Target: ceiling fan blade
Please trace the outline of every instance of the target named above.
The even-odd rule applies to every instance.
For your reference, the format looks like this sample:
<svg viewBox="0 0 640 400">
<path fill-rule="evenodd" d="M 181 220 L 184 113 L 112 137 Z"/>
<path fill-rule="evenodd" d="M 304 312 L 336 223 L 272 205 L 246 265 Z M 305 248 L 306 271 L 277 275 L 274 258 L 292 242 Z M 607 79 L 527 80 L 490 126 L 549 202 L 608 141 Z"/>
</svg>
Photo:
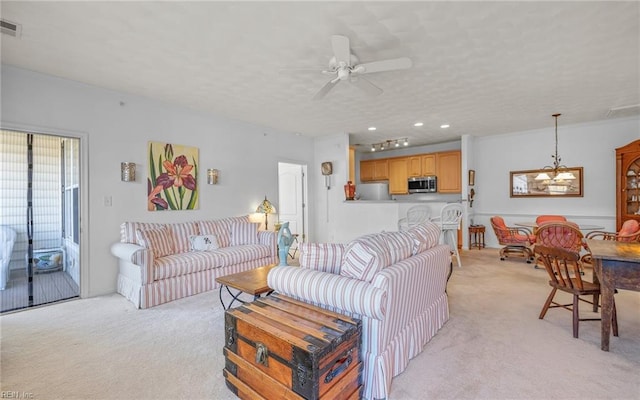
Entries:
<svg viewBox="0 0 640 400">
<path fill-rule="evenodd" d="M 336 79 L 332 80 L 328 81 L 316 94 L 312 99 L 313 100 L 319 100 L 325 97 L 328 92 L 340 81 Z"/>
<path fill-rule="evenodd" d="M 333 35 L 331 40 L 332 42 L 332 47 L 336 61 L 339 65 L 343 61 L 347 67 L 351 65 L 350 46 L 348 37 L 339 35 Z"/>
<path fill-rule="evenodd" d="M 406 57 L 402 57 L 400 58 L 377 61 L 366 63 L 360 64 L 356 66 L 355 70 L 360 74 L 379 72 L 394 70 L 408 69 L 412 67 L 412 60 Z"/>
<path fill-rule="evenodd" d="M 377 96 L 384 92 L 383 90 L 366 79 L 362 77 L 356 77 L 358 78 L 353 78 L 349 81 L 362 90 L 366 93 L 371 96 Z"/>
</svg>

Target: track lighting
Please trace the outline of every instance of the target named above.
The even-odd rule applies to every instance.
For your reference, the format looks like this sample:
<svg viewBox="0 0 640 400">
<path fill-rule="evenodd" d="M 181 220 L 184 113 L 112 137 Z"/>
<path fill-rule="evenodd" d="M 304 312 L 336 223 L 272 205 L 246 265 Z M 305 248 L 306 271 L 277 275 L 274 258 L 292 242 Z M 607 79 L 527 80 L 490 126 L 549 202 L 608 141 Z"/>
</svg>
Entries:
<svg viewBox="0 0 640 400">
<path fill-rule="evenodd" d="M 407 146 L 409 145 L 408 138 L 404 138 L 402 139 L 398 139 L 386 140 L 382 142 L 372 144 L 371 147 L 371 152 L 374 152 L 379 149 L 381 151 L 388 149 L 396 148 L 400 147 L 401 142 L 403 146 Z"/>
</svg>

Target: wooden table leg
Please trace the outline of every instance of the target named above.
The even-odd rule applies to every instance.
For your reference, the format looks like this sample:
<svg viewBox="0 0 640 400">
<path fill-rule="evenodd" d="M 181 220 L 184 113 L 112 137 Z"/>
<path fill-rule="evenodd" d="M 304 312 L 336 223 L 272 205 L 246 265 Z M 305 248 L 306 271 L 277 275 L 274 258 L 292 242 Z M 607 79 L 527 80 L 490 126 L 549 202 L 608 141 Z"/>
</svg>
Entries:
<svg viewBox="0 0 640 400">
<path fill-rule="evenodd" d="M 594 259 L 594 271 L 596 275 L 595 278 L 600 281 L 601 295 L 601 302 L 602 306 L 601 313 L 601 350 L 605 351 L 609 351 L 609 349 L 613 303 L 614 289 L 614 285 L 612 273 L 605 268 L 603 270 L 602 259 Z"/>
</svg>

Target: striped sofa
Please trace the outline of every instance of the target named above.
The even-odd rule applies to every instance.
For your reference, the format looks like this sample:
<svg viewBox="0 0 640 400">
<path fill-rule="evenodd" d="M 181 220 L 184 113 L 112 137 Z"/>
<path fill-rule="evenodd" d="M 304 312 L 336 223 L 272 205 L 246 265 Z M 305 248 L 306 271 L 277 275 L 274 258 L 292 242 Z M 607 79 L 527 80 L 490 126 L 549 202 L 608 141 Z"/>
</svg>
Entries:
<svg viewBox="0 0 640 400">
<path fill-rule="evenodd" d="M 251 223 L 248 216 L 221 219 L 164 224 L 160 223 L 126 222 L 121 225 L 121 240 L 110 247 L 112 254 L 118 258 L 119 268 L 117 284 L 117 291 L 129 300 L 138 308 L 146 308 L 220 287 L 215 280 L 218 277 L 259 267 L 264 265 L 278 263 L 277 246 L 277 233 L 273 231 L 258 231 L 258 224 Z"/>
<path fill-rule="evenodd" d="M 438 244 L 441 228 L 429 221 L 403 232 L 387 232 L 364 236 L 346 244 L 300 244 L 300 267 L 280 267 L 272 269 L 268 276 L 269 287 L 282 294 L 360 319 L 363 324 L 361 351 L 363 365 L 364 398 L 369 399 L 385 399 L 389 395 L 393 377 L 404 371 L 412 358 L 419 354 L 425 345 L 449 319 L 448 299 L 445 290 L 451 262 L 449 246 Z"/>
</svg>

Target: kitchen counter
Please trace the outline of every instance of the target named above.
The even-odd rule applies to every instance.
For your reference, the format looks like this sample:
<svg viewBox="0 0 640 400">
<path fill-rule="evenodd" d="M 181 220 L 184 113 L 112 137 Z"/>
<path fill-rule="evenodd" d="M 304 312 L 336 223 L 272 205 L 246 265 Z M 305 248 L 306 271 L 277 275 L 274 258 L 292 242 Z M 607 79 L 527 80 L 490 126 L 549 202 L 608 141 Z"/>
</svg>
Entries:
<svg viewBox="0 0 640 400">
<path fill-rule="evenodd" d="M 383 203 L 390 204 L 415 204 L 436 203 L 453 203 L 457 202 L 461 204 L 462 200 L 420 200 L 404 201 L 392 199 L 393 200 L 364 200 L 345 200 L 344 203 L 359 204 L 357 203 L 374 204 L 379 204 Z"/>
<path fill-rule="evenodd" d="M 431 218 L 439 217 L 442 207 L 449 203 L 456 202 L 461 202 L 459 194 L 455 200 L 450 196 L 444 199 L 437 199 L 433 198 L 408 201 L 409 200 L 344 200 L 333 217 L 339 219 L 344 222 L 341 229 L 332 233 L 331 241 L 342 243 L 347 243 L 355 238 L 368 233 L 386 231 L 398 231 L 398 220 L 406 217 L 408 209 L 417 205 L 425 205 L 431 210 Z"/>
</svg>

